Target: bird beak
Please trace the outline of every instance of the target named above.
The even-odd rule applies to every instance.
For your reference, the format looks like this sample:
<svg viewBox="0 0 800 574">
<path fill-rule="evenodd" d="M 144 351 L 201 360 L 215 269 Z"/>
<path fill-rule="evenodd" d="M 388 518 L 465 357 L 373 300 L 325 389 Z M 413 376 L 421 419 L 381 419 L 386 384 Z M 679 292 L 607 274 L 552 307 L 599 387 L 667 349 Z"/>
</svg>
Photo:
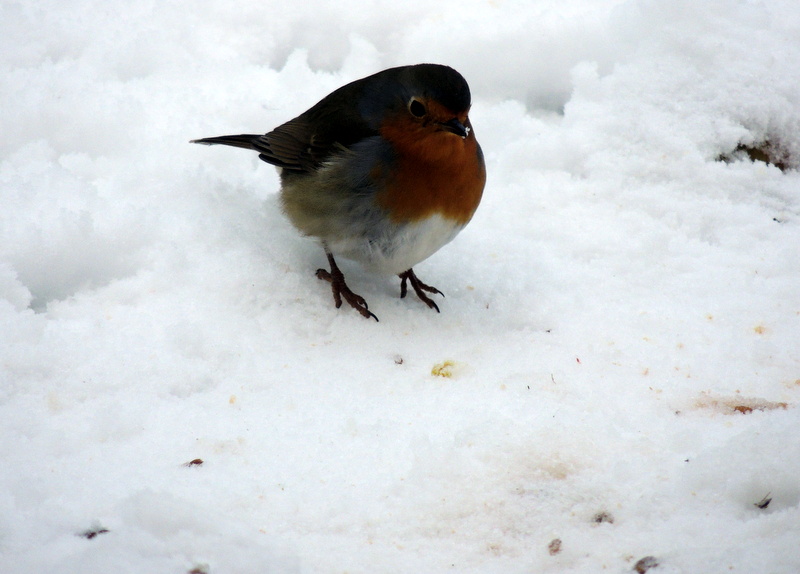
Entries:
<svg viewBox="0 0 800 574">
<path fill-rule="evenodd" d="M 443 122 L 440 124 L 444 130 L 452 133 L 464 138 L 468 136 L 470 128 L 465 126 L 458 118 L 454 118 L 446 122 Z"/>
</svg>

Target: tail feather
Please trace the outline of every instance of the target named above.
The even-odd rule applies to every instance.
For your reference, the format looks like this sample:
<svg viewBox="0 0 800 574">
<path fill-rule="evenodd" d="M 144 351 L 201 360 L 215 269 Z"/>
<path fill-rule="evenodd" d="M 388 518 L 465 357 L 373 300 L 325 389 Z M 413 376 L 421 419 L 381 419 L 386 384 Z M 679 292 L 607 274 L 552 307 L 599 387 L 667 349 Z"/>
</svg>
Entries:
<svg viewBox="0 0 800 574">
<path fill-rule="evenodd" d="M 259 151 L 255 144 L 260 136 L 253 134 L 242 134 L 240 135 L 232 135 L 213 137 L 203 138 L 189 141 L 192 143 L 211 145 L 219 144 Z"/>
</svg>

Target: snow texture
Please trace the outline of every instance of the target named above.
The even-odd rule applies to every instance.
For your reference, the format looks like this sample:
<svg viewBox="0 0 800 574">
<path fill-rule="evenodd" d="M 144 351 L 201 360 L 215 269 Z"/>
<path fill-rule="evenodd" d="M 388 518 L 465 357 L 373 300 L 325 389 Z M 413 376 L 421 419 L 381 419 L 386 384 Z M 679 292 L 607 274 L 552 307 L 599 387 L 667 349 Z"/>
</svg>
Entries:
<svg viewBox="0 0 800 574">
<path fill-rule="evenodd" d="M 628 572 L 797 574 L 800 569 L 800 54 L 800 13 L 794 0 L 588 0 L 392 2 L 41 1 L 0 3 L 0 520 L 0 569 L 5 573 L 569 573 Z M 329 286 L 313 277 L 325 256 L 314 242 L 297 234 L 280 212 L 276 171 L 240 149 L 188 145 L 188 139 L 230 133 L 265 132 L 298 114 L 338 86 L 387 67 L 428 61 L 450 64 L 468 78 L 473 94 L 472 124 L 487 156 L 488 184 L 478 214 L 457 239 L 414 269 L 422 280 L 443 290 L 439 315 L 412 296 L 400 300 L 398 278 L 375 276 L 341 260 L 350 287 L 367 299 L 380 324 L 333 305 Z"/>
</svg>

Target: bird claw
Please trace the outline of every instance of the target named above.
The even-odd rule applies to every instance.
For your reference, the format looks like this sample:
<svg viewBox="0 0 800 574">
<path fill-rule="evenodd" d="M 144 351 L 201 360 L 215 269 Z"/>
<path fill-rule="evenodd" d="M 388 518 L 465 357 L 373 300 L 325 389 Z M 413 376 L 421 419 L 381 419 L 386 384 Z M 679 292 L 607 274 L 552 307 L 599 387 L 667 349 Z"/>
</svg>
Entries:
<svg viewBox="0 0 800 574">
<path fill-rule="evenodd" d="M 330 271 L 321 268 L 316 271 L 316 277 L 330 283 L 336 308 L 340 308 L 344 300 L 364 317 L 378 320 L 377 316 L 369 311 L 367 302 L 364 298 L 350 290 L 345 281 L 343 274 L 337 265 L 333 256 L 326 248 L 326 254 L 331 268 Z M 426 293 L 444 295 L 440 290 L 424 283 L 416 276 L 412 268 L 398 275 L 401 280 L 401 298 L 405 297 L 408 291 L 408 282 L 410 284 L 419 299 L 425 303 L 428 307 L 440 312 L 438 305 Z"/>
<path fill-rule="evenodd" d="M 316 274 L 317 278 L 323 280 L 330 282 L 334 300 L 337 309 L 342 306 L 342 297 L 353 308 L 366 318 L 372 318 L 378 321 L 377 316 L 368 310 L 368 305 L 365 299 L 359 295 L 351 291 L 344 281 L 344 276 L 333 262 L 331 273 L 325 269 L 317 269 Z"/>
<path fill-rule="evenodd" d="M 419 299 L 438 312 L 440 312 L 438 305 L 424 292 L 442 295 L 444 298 L 444 294 L 436 288 L 426 284 L 419 280 L 412 268 L 399 275 L 401 282 L 401 298 L 405 297 L 407 293 L 407 283 L 409 281 Z"/>
</svg>

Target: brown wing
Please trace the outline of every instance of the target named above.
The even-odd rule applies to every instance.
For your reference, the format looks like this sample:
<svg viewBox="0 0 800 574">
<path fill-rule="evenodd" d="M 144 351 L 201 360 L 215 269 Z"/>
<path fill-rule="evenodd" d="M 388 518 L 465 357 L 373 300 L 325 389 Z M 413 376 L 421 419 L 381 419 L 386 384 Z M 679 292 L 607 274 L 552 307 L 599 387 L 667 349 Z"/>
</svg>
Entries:
<svg viewBox="0 0 800 574">
<path fill-rule="evenodd" d="M 259 158 L 266 162 L 284 169 L 299 172 L 311 172 L 317 169 L 337 151 L 351 146 L 362 139 L 377 134 L 359 117 L 344 113 L 330 113 L 321 122 L 307 116 L 313 109 L 264 135 L 247 134 L 220 136 L 198 139 L 191 142 L 210 145 L 219 144 L 249 149 L 259 152 Z"/>
<path fill-rule="evenodd" d="M 253 144 L 262 160 L 285 169 L 308 172 L 316 170 L 335 153 L 354 144 L 363 139 L 377 134 L 358 113 L 354 93 L 337 90 L 306 112 L 260 137 Z"/>
<path fill-rule="evenodd" d="M 271 132 L 257 138 L 253 145 L 262 160 L 285 169 L 304 172 L 310 172 L 316 170 L 332 153 L 336 141 L 325 141 L 318 134 L 319 130 L 315 130 L 312 125 L 301 117 L 281 125 Z"/>
<path fill-rule="evenodd" d="M 257 151 L 264 162 L 298 173 L 315 171 L 333 155 L 343 148 L 348 148 L 364 138 L 378 135 L 377 131 L 363 115 L 359 109 L 366 81 L 372 80 L 374 89 L 378 89 L 383 83 L 375 83 L 374 77 L 393 78 L 403 67 L 378 73 L 373 76 L 350 83 L 334 91 L 301 115 L 279 126 L 265 135 L 246 134 L 196 139 L 194 143 L 230 145 Z"/>
</svg>

